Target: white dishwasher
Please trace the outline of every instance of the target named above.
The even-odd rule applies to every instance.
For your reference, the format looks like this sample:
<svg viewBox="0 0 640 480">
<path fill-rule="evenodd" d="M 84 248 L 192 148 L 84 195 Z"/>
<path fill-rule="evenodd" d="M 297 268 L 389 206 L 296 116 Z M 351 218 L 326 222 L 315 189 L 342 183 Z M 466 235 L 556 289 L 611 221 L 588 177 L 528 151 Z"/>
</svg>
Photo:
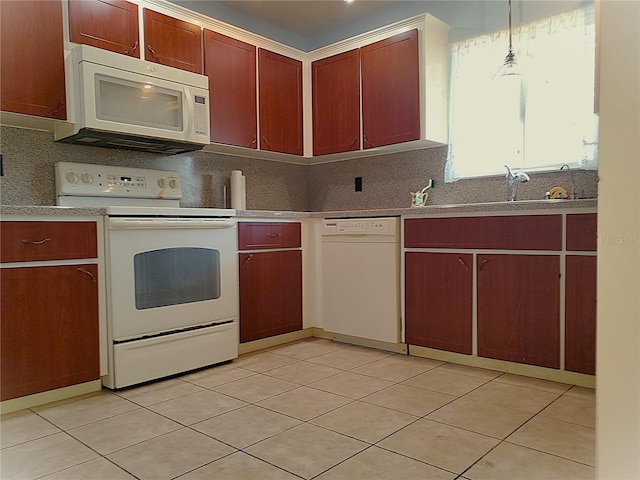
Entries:
<svg viewBox="0 0 640 480">
<path fill-rule="evenodd" d="M 384 218 L 365 218 L 330 220 L 324 220 L 322 229 L 323 299 L 324 330 L 328 332 L 393 343 L 399 343 L 401 339 L 400 296 L 400 277 L 399 218 L 386 217 Z"/>
</svg>

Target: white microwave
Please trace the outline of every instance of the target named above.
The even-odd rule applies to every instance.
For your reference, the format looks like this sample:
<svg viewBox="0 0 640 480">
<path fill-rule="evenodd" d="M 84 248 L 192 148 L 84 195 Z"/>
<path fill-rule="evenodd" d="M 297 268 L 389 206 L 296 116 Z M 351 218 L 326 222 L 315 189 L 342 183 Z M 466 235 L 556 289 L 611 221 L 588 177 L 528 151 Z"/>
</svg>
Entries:
<svg viewBox="0 0 640 480">
<path fill-rule="evenodd" d="M 210 143 L 208 78 L 205 76 L 126 56 L 89 46 L 79 45 L 71 51 L 66 60 L 67 96 L 69 121 L 56 125 L 54 136 L 56 141 L 79 144 L 148 151 L 169 154 L 198 150 Z"/>
</svg>

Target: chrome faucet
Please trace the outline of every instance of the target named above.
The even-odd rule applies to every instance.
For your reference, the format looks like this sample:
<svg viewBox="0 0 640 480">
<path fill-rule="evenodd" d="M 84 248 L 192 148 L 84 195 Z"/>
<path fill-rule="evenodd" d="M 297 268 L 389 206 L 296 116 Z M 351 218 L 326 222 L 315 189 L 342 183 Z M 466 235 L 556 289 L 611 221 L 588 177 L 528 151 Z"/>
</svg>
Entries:
<svg viewBox="0 0 640 480">
<path fill-rule="evenodd" d="M 560 170 L 563 170 L 566 166 L 566 168 L 569 172 L 571 177 L 571 189 L 569 197 L 569 199 L 575 199 L 575 180 L 574 175 L 572 170 L 569 166 L 568 164 L 563 164 L 560 168 Z"/>
<path fill-rule="evenodd" d="M 513 173 L 509 167 L 506 164 L 505 167 L 507 169 L 507 173 L 506 177 L 508 194 L 508 201 L 516 201 L 517 189 L 519 183 L 524 183 L 529 181 L 530 177 L 524 172 Z"/>
</svg>

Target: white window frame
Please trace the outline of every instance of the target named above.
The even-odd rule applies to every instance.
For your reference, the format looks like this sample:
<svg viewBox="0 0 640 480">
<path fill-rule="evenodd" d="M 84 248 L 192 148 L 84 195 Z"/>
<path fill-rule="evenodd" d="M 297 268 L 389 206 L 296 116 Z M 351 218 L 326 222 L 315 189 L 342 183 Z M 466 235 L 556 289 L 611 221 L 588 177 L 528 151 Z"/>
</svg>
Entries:
<svg viewBox="0 0 640 480">
<path fill-rule="evenodd" d="M 508 45 L 508 31 L 504 30 L 454 43 L 451 47 L 451 75 L 448 155 L 445 170 L 445 181 L 496 175 L 506 173 L 505 164 L 513 169 L 533 172 L 557 170 L 565 163 L 575 169 L 597 169 L 597 115 L 593 113 L 595 46 L 594 6 L 589 6 L 525 24 L 513 30 L 513 44 L 521 75 L 500 77 L 500 70 Z"/>
</svg>

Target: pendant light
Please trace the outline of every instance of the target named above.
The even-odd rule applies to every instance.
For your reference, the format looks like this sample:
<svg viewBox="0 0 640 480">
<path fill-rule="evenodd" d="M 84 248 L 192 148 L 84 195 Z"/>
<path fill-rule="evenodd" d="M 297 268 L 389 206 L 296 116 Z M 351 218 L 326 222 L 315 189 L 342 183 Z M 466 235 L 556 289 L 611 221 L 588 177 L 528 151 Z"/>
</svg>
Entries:
<svg viewBox="0 0 640 480">
<path fill-rule="evenodd" d="M 520 75 L 520 73 L 513 48 L 512 41 L 512 19 L 511 0 L 508 0 L 508 16 L 509 24 L 508 29 L 509 41 L 509 45 L 508 52 L 505 58 L 504 63 L 501 69 L 500 75 L 505 76 Z"/>
</svg>

